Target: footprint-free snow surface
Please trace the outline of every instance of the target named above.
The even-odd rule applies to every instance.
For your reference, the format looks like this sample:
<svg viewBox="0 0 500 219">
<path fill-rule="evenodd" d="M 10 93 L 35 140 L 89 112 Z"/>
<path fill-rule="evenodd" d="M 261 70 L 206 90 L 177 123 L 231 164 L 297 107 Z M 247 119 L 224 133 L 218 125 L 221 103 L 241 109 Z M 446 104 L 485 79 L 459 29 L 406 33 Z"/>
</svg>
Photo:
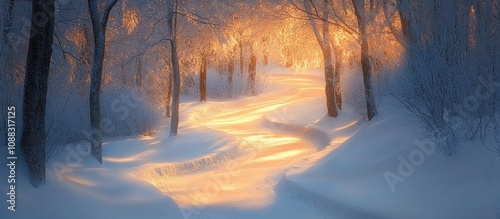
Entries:
<svg viewBox="0 0 500 219">
<path fill-rule="evenodd" d="M 233 136 L 238 139 L 234 144 L 240 151 L 239 155 L 225 162 L 212 166 L 208 165 L 194 171 L 172 176 L 163 172 L 161 165 L 138 170 L 141 179 L 151 183 L 160 191 L 174 200 L 183 211 L 184 215 L 193 218 L 307 218 L 313 217 L 322 218 L 330 218 L 328 213 L 319 208 L 313 203 L 309 203 L 288 194 L 277 186 L 287 170 L 301 159 L 317 150 L 314 143 L 304 138 L 303 133 L 297 133 L 283 131 L 283 126 L 263 121 L 263 117 L 283 106 L 294 102 L 298 102 L 321 96 L 323 92 L 323 88 L 313 81 L 302 77 L 290 77 L 290 75 L 274 75 L 271 80 L 278 81 L 283 90 L 272 92 L 255 97 L 243 99 L 230 103 L 216 103 L 200 112 L 193 112 L 189 120 L 211 129 Z"/>
<path fill-rule="evenodd" d="M 31 187 L 25 175 L 18 176 L 17 188 L 17 212 L 12 212 L 1 209 L 0 218 L 197 218 L 332 218 L 329 212 L 289 192 L 280 184 L 286 172 L 296 163 L 329 143 L 328 136 L 318 136 L 324 142 L 318 143 L 312 135 L 308 137 L 300 130 L 285 130 L 288 126 L 284 123 L 273 122 L 269 119 L 288 119 L 291 115 L 279 111 L 283 106 L 324 96 L 321 80 L 316 77 L 287 74 L 274 74 L 269 78 L 274 84 L 259 95 L 251 97 L 242 97 L 223 102 L 211 101 L 206 103 L 188 102 L 181 103 L 181 120 L 178 137 L 169 137 L 169 120 L 164 120 L 157 133 L 151 137 L 141 136 L 105 139 L 102 166 L 86 153 L 90 143 L 84 141 L 68 146 L 64 152 L 53 158 L 47 163 L 47 183 L 36 189 Z M 20 165 L 21 171 L 26 172 L 26 168 Z"/>
<path fill-rule="evenodd" d="M 274 83 L 257 96 L 236 98 L 223 102 L 211 100 L 206 103 L 185 101 L 181 103 L 179 135 L 169 138 L 169 120 L 165 119 L 153 137 L 134 136 L 104 140 L 102 166 L 88 154 L 89 143 L 85 141 L 67 146 L 63 152 L 47 162 L 47 184 L 35 189 L 31 186 L 23 173 L 28 172 L 20 161 L 17 167 L 16 190 L 16 213 L 0 208 L 0 218 L 18 219 L 37 218 L 73 219 L 112 218 L 128 219 L 207 218 L 221 219 L 228 218 L 329 218 L 495 218 L 500 215 L 500 191 L 499 156 L 485 153 L 480 145 L 462 148 L 463 153 L 453 157 L 445 157 L 427 142 L 422 150 L 424 140 L 415 135 L 415 125 L 404 125 L 400 112 L 388 104 L 381 105 L 378 116 L 371 121 L 357 119 L 347 104 L 337 118 L 325 117 L 324 82 L 319 71 L 310 71 L 306 74 L 278 73 L 282 70 L 273 69 L 268 80 Z M 7 180 L 0 180 L 2 192 L 7 193 Z M 393 175 L 393 181 L 387 181 L 387 172 Z M 417 164 L 415 154 L 420 156 Z"/>
</svg>

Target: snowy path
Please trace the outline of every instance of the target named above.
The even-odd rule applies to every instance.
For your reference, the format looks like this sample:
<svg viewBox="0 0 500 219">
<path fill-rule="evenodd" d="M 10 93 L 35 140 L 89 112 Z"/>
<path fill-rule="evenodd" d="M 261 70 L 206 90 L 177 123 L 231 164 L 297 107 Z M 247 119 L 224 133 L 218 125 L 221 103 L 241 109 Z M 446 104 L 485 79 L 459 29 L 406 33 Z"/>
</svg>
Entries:
<svg viewBox="0 0 500 219">
<path fill-rule="evenodd" d="M 146 218 L 150 219 L 177 218 L 181 219 L 196 218 L 320 218 L 335 218 L 331 210 L 313 201 L 305 201 L 301 194 L 282 182 L 286 172 L 309 155 L 317 151 L 318 143 L 310 140 L 322 139 L 314 130 L 296 125 L 286 125 L 294 119 L 323 117 L 323 107 L 310 101 L 323 97 L 324 90 L 320 79 L 305 75 L 276 74 L 268 79 L 277 83 L 271 89 L 258 96 L 241 98 L 227 102 L 210 102 L 206 103 L 184 102 L 181 106 L 181 121 L 178 137 L 168 137 L 169 125 L 161 126 L 154 137 L 132 136 L 107 140 L 104 145 L 102 165 L 86 154 L 71 150 L 52 160 L 47 171 L 48 184 L 36 189 L 32 188 L 24 177 L 20 177 L 19 207 L 26 209 L 16 213 L 16 218 L 31 218 L 35 215 L 40 218 L 75 218 L 79 219 L 98 218 Z M 281 114 L 283 108 L 295 104 L 317 109 L 314 116 L 297 113 Z M 7 212 L 0 210 L 0 218 L 11 218 L 5 216 Z M 45 201 L 46 197 L 59 197 L 49 202 Z M 86 142 L 82 142 L 78 147 L 85 147 Z M 323 139 L 321 145 L 330 141 Z"/>
<path fill-rule="evenodd" d="M 270 128 L 263 127 L 259 119 L 280 107 L 294 102 L 303 101 L 321 96 L 324 91 L 320 83 L 303 76 L 275 75 L 270 79 L 299 89 L 295 89 L 284 96 L 279 92 L 267 98 L 254 98 L 251 104 L 235 104 L 227 109 L 219 110 L 205 119 L 202 123 L 206 127 L 234 135 L 241 139 L 245 147 L 251 148 L 248 153 L 214 168 L 210 168 L 174 177 L 163 177 L 159 176 L 150 182 L 166 195 L 171 197 L 183 210 L 184 216 L 188 218 L 259 218 L 263 217 L 286 218 L 330 218 L 326 212 L 309 203 L 296 199 L 275 188 L 284 174 L 291 166 L 316 150 L 312 144 L 298 136 L 278 132 Z"/>
<path fill-rule="evenodd" d="M 226 102 L 182 102 L 181 107 L 181 120 L 178 137 L 169 137 L 169 121 L 165 120 L 154 136 L 131 136 L 106 140 L 103 149 L 103 164 L 99 163 L 83 149 L 88 147 L 88 142 L 83 141 L 67 149 L 48 163 L 46 185 L 34 189 L 22 173 L 16 180 L 16 204 L 20 208 L 14 213 L 0 209 L 0 218 L 62 218 L 87 219 L 91 218 L 152 219 L 173 218 L 177 219 L 200 218 L 227 219 L 260 218 L 329 218 L 497 218 L 500 207 L 498 184 L 500 175 L 495 175 L 500 162 L 497 157 L 485 159 L 485 152 L 473 147 L 452 159 L 436 153 L 425 157 L 425 163 L 415 168 L 415 173 L 397 185 L 397 191 L 391 191 L 384 177 L 386 171 L 399 171 L 400 157 L 407 158 L 420 148 L 413 140 L 418 139 L 411 126 L 403 126 L 399 123 L 405 114 L 395 112 L 393 106 L 379 109 L 380 115 L 369 123 L 362 124 L 345 110 L 335 119 L 325 116 L 323 83 L 318 73 L 304 75 L 276 74 L 269 79 L 277 84 L 256 97 L 244 97 Z M 19 165 L 19 172 L 27 172 L 26 166 Z M 7 188 L 7 180 L 0 182 L 0 187 Z"/>
</svg>

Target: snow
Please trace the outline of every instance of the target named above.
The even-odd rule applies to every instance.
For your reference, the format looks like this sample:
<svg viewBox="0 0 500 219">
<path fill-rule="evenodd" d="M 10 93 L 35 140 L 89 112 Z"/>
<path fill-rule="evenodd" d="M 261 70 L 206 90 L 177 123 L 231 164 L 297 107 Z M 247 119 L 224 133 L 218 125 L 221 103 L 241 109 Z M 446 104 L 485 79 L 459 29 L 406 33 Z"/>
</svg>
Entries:
<svg viewBox="0 0 500 219">
<path fill-rule="evenodd" d="M 294 193 L 301 194 L 305 199 L 322 201 L 325 207 L 335 208 L 337 213 L 347 218 L 496 218 L 499 213 L 500 190 L 498 186 L 500 175 L 497 170 L 500 165 L 500 158 L 495 154 L 491 155 L 479 143 L 464 146 L 459 155 L 447 158 L 437 149 L 428 154 L 420 146 L 428 140 L 415 133 L 418 128 L 400 121 L 406 121 L 405 115 L 387 107 L 381 109 L 380 115 L 370 122 L 364 124 L 347 138 L 338 137 L 342 143 L 338 145 L 333 142 L 323 150 L 310 156 L 287 172 L 283 184 L 293 189 Z M 399 174 L 404 182 L 393 183 L 394 190 L 391 189 L 391 183 L 386 180 L 386 172 Z M 409 163 L 413 172 L 402 167 L 403 175 L 398 169 L 402 162 L 400 158 Z M 333 119 L 329 130 L 342 129 L 342 125 L 335 124 Z M 427 144 L 425 148 L 433 148 Z"/>
<path fill-rule="evenodd" d="M 37 189 L 32 188 L 24 175 L 17 175 L 16 212 L 8 212 L 6 207 L 0 210 L 0 218 L 263 218 L 494 218 L 498 216 L 500 205 L 499 173 L 500 157 L 487 152 L 479 143 L 463 146 L 460 154 L 448 158 L 437 150 L 424 151 L 419 145 L 426 139 L 417 133 L 418 127 L 406 122 L 406 115 L 385 102 L 379 107 L 380 114 L 370 122 L 359 118 L 347 104 L 336 119 L 325 116 L 323 73 L 317 69 L 298 75 L 286 69 L 267 69 L 273 73 L 269 79 L 276 83 L 255 97 L 240 97 L 227 101 L 192 102 L 185 99 L 181 104 L 179 136 L 168 137 L 170 120 L 161 120 L 162 125 L 153 137 L 135 136 L 105 139 L 102 166 L 87 154 L 88 142 L 80 142 L 71 149 L 49 161 L 47 165 L 47 183 Z M 386 179 L 387 172 L 399 175 L 400 158 L 409 162 L 414 170 L 402 177 L 404 181 L 393 184 L 394 191 Z M 0 188 L 6 194 L 6 180 L 0 180 Z M 25 167 L 18 163 L 20 174 Z"/>
</svg>

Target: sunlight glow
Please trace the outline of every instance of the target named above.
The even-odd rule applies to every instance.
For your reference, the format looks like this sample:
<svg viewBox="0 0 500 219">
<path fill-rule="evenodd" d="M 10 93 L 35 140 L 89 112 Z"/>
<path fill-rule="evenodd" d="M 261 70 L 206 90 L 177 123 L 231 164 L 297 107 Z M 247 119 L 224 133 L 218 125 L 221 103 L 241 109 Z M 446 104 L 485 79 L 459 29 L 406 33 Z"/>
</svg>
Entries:
<svg viewBox="0 0 500 219">
<path fill-rule="evenodd" d="M 292 150 L 290 151 L 286 151 L 278 153 L 268 156 L 259 158 L 254 160 L 255 162 L 264 161 L 277 160 L 281 159 L 285 159 L 288 157 L 294 156 L 304 152 L 304 150 Z"/>
<path fill-rule="evenodd" d="M 147 150 L 140 153 L 134 155 L 134 156 L 118 158 L 120 157 L 108 157 L 110 156 L 103 157 L 103 161 L 117 163 L 123 163 L 137 161 L 141 159 L 143 157 L 151 155 L 157 152 L 159 150 Z"/>
<path fill-rule="evenodd" d="M 352 122 L 343 126 L 336 128 L 335 131 L 338 131 L 346 129 L 353 126 L 354 125 L 355 125 L 359 122 L 355 120 L 355 121 Z"/>
<path fill-rule="evenodd" d="M 97 185 L 93 182 L 87 179 L 70 175 L 71 174 L 63 174 L 64 178 L 75 183 L 85 186 L 94 186 Z"/>
<path fill-rule="evenodd" d="M 295 136 L 289 133 L 281 133 L 277 127 L 264 127 L 260 122 L 260 118 L 286 105 L 299 100 L 308 100 L 322 94 L 324 88 L 320 87 L 309 79 L 298 77 L 291 78 L 287 75 L 275 76 L 278 80 L 283 81 L 297 88 L 297 92 L 293 94 L 295 98 L 291 100 L 287 98 L 275 98 L 258 102 L 247 102 L 242 99 L 242 104 L 233 106 L 229 109 L 225 108 L 210 113 L 208 109 L 201 108 L 199 114 L 203 114 L 202 118 L 195 116 L 188 117 L 195 123 L 200 123 L 209 128 L 236 136 L 243 142 L 245 147 L 239 147 L 247 153 L 222 164 L 216 168 L 206 167 L 207 164 L 196 159 L 179 163 L 166 163 L 153 170 L 149 168 L 140 168 L 136 174 L 140 179 L 150 183 L 164 194 L 170 197 L 179 205 L 187 208 L 196 207 L 202 207 L 210 205 L 227 205 L 250 210 L 266 208 L 274 203 L 276 197 L 273 188 L 278 182 L 276 176 L 287 170 L 298 161 L 316 149 L 299 136 Z M 281 120 L 294 119 L 296 115 L 285 115 L 280 116 Z M 185 171 L 189 172 L 189 168 L 194 170 L 190 173 L 184 174 L 171 174 Z M 334 143 L 340 143 L 348 138 L 337 138 Z M 341 128 L 346 128 L 355 124 L 354 122 Z M 268 128 L 277 130 L 269 131 Z"/>
</svg>

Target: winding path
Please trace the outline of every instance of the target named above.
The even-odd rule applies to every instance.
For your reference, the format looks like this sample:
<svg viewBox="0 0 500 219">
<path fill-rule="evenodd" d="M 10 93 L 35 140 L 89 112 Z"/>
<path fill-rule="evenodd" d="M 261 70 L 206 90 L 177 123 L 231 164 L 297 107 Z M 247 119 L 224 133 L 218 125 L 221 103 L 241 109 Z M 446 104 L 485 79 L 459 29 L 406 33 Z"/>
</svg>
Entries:
<svg viewBox="0 0 500 219">
<path fill-rule="evenodd" d="M 321 84 L 307 76 L 278 74 L 271 76 L 270 80 L 293 87 L 294 92 L 289 92 L 285 95 L 278 93 L 267 98 L 254 98 L 252 103 L 236 105 L 227 109 L 219 110 L 205 119 L 202 125 L 212 129 L 225 132 L 236 136 L 242 140 L 243 147 L 251 148 L 247 154 L 213 168 L 206 169 L 174 177 L 168 177 L 156 187 L 165 194 L 171 197 L 183 210 L 184 218 L 311 218 L 331 218 L 323 211 L 312 204 L 290 196 L 285 192 L 277 190 L 276 186 L 288 168 L 316 150 L 311 143 L 298 136 L 277 131 L 269 127 L 263 127 L 260 119 L 274 110 L 291 103 L 316 98 L 323 95 L 324 90 Z"/>
</svg>

